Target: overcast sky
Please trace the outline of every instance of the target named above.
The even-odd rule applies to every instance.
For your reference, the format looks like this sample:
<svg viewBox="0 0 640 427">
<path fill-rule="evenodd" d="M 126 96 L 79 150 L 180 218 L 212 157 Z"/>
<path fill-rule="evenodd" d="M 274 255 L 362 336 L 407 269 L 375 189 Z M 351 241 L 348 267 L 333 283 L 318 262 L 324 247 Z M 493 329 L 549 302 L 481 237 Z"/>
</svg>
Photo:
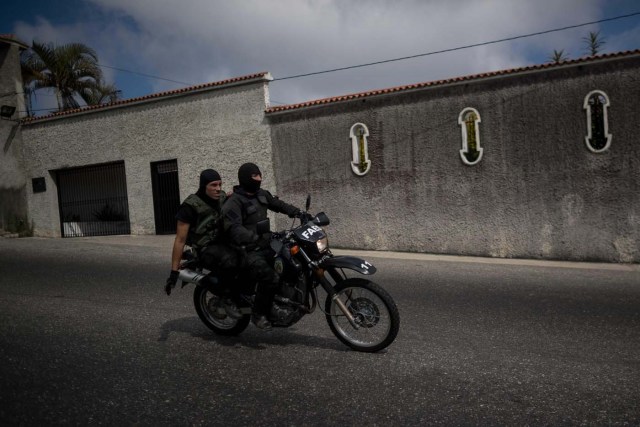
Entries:
<svg viewBox="0 0 640 427">
<path fill-rule="evenodd" d="M 13 33 L 28 44 L 33 40 L 58 43 L 80 42 L 96 49 L 101 64 L 161 77 L 181 83 L 141 76 L 108 68 L 103 68 L 107 81 L 116 83 L 127 98 L 264 71 L 270 72 L 275 79 L 301 74 L 425 53 L 573 25 L 640 11 L 638 0 L 275 0 L 38 0 L 3 3 L 0 33 Z M 547 62 L 554 49 L 563 49 L 572 59 L 585 55 L 584 37 L 591 31 L 600 31 L 606 42 L 602 53 L 640 48 L 640 19 L 640 15 L 630 18 L 503 43 L 316 76 L 271 82 L 269 87 L 272 105 L 294 103 L 320 98 Z M 41 106 L 54 105 L 53 98 L 42 93 L 37 100 Z"/>
</svg>

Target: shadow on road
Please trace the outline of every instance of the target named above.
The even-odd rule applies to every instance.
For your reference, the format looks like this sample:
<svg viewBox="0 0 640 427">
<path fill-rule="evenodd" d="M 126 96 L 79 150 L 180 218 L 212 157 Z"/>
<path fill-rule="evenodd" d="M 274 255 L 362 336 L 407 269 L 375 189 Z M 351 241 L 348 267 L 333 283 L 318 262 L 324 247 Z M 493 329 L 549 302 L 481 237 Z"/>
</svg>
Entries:
<svg viewBox="0 0 640 427">
<path fill-rule="evenodd" d="M 196 316 L 167 321 L 161 326 L 158 341 L 163 342 L 168 340 L 171 333 L 180 333 L 189 334 L 193 337 L 215 342 L 220 345 L 232 347 L 239 346 L 261 350 L 271 346 L 284 346 L 293 345 L 341 351 L 350 351 L 347 347 L 342 344 L 335 338 L 330 338 L 304 335 L 296 333 L 290 328 L 275 328 L 270 332 L 259 331 L 251 325 L 240 335 L 231 337 L 218 335 L 206 328 Z"/>
</svg>

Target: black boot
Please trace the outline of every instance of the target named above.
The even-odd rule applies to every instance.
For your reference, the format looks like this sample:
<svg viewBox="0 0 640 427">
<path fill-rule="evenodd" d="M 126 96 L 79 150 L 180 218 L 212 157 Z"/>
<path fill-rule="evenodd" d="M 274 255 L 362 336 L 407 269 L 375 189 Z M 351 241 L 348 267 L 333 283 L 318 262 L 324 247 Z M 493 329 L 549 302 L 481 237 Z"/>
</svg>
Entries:
<svg viewBox="0 0 640 427">
<path fill-rule="evenodd" d="M 264 283 L 259 283 L 254 304 L 254 313 L 252 316 L 252 322 L 259 328 L 265 330 L 271 330 L 272 326 L 268 319 L 267 312 L 269 314 L 275 293 L 273 283 Z"/>
<path fill-rule="evenodd" d="M 267 318 L 266 316 L 256 313 L 255 312 L 252 316 L 252 321 L 256 327 L 262 330 L 266 331 L 270 331 L 272 330 L 272 326 L 270 322 Z"/>
<path fill-rule="evenodd" d="M 233 299 L 229 297 L 225 297 L 222 301 L 226 314 L 231 318 L 235 320 L 242 319 L 243 315 L 240 311 L 239 306 L 235 303 Z"/>
</svg>

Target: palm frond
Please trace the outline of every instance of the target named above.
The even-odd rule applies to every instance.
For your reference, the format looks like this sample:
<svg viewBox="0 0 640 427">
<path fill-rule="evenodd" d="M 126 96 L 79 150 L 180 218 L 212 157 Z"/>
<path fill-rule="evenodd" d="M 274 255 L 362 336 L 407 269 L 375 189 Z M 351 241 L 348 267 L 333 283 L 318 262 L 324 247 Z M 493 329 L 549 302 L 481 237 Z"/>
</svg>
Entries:
<svg viewBox="0 0 640 427">
<path fill-rule="evenodd" d="M 21 58 L 21 65 L 23 69 L 23 80 L 25 88 L 25 93 L 31 94 L 36 90 L 46 88 L 52 88 L 56 93 L 60 110 L 76 108 L 80 107 L 78 100 L 81 99 L 89 104 L 85 98 L 89 99 L 97 98 L 101 103 L 105 99 L 117 99 L 117 89 L 113 86 L 105 86 L 102 81 L 102 71 L 98 63 L 98 57 L 94 50 L 81 43 L 73 43 L 57 46 L 51 43 L 40 43 L 33 40 L 32 47 Z M 105 92 L 99 88 L 111 88 Z M 93 93 L 92 98 L 87 93 Z"/>
<path fill-rule="evenodd" d="M 548 62 L 557 63 L 555 64 L 560 63 L 568 60 L 569 56 L 564 52 L 564 48 L 560 50 L 554 50 L 552 55 L 549 56 L 548 61 Z"/>
<path fill-rule="evenodd" d="M 588 55 L 594 56 L 600 53 L 602 46 L 606 43 L 605 38 L 601 36 L 599 31 L 595 32 L 591 32 L 586 36 L 582 38 L 582 39 L 586 46 L 585 51 Z"/>
</svg>

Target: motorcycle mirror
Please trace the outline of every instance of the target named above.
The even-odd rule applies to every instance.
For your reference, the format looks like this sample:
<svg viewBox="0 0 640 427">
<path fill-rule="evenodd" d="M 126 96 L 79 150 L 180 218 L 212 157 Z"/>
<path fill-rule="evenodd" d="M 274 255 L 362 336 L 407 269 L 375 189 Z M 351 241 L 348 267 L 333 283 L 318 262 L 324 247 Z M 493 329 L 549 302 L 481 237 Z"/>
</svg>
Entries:
<svg viewBox="0 0 640 427">
<path fill-rule="evenodd" d="M 310 207 L 311 201 L 310 193 L 309 195 L 308 193 L 306 200 L 305 211 L 308 211 Z"/>
<path fill-rule="evenodd" d="M 319 212 L 313 220 L 314 224 L 318 225 L 319 226 L 326 226 L 330 224 L 330 221 L 328 217 L 324 212 Z"/>
</svg>

